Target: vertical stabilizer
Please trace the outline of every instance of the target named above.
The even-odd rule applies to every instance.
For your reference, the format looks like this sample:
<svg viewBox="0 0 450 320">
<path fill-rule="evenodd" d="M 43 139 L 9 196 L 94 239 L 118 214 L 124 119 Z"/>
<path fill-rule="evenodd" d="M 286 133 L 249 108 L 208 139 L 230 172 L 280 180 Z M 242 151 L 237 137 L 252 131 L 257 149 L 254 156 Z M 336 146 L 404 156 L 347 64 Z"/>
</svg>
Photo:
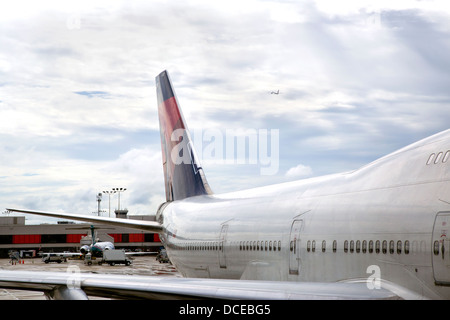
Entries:
<svg viewBox="0 0 450 320">
<path fill-rule="evenodd" d="M 190 197 L 199 195 L 212 194 L 193 146 L 189 132 L 175 94 L 167 71 L 164 71 L 156 77 L 156 82 L 161 141 L 166 197 L 167 201 L 179 200 Z"/>
</svg>

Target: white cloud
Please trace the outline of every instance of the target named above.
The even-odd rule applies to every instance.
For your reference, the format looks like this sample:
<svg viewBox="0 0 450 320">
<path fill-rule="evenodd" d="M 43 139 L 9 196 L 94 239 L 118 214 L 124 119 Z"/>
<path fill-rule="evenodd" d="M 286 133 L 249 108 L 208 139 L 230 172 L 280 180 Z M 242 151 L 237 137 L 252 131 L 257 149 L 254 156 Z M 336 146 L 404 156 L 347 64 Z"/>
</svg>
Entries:
<svg viewBox="0 0 450 320">
<path fill-rule="evenodd" d="M 164 194 L 161 165 L 157 159 L 160 150 L 154 77 L 163 70 L 168 69 L 190 128 L 248 129 L 280 129 L 280 174 L 273 180 L 312 175 L 311 167 L 297 165 L 299 155 L 314 165 L 314 174 L 348 170 L 434 132 L 448 128 L 449 75 L 449 9 L 444 1 L 388 1 L 376 2 L 347 1 L 337 5 L 329 1 L 228 1 L 219 3 L 200 0 L 184 2 L 79 2 L 66 5 L 59 1 L 43 1 L 37 6 L 28 0 L 11 3 L 0 12 L 0 182 L 0 206 L 31 204 L 35 209 L 56 209 L 85 212 L 95 209 L 95 193 L 106 187 L 128 187 L 123 200 L 135 213 L 152 212 Z M 250 179 L 239 166 L 235 174 L 229 167 L 212 169 L 219 190 L 228 180 L 244 189 L 248 184 L 270 183 L 266 178 Z M 270 91 L 280 89 L 280 95 L 270 95 Z M 333 163 L 321 159 L 334 158 Z"/>
<path fill-rule="evenodd" d="M 289 178 L 303 178 L 308 177 L 313 175 L 313 171 L 311 168 L 311 167 L 300 164 L 296 166 L 291 168 L 286 172 L 285 176 Z"/>
</svg>

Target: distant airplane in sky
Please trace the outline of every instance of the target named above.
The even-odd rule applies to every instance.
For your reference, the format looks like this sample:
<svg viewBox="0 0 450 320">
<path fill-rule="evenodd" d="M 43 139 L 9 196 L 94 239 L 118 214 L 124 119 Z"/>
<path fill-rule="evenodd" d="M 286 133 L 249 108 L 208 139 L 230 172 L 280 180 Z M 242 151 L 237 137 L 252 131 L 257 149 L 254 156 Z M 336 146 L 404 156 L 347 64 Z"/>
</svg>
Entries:
<svg viewBox="0 0 450 320">
<path fill-rule="evenodd" d="M 71 275 L 55 273 L 24 273 L 0 270 L 0 284 L 9 288 L 31 288 L 46 291 L 52 297 L 81 298 L 83 292 L 105 296 L 109 294 L 131 297 L 258 299 L 450 299 L 450 130 L 443 131 L 383 157 L 354 171 L 223 194 L 213 193 L 194 149 L 192 141 L 168 74 L 166 70 L 156 77 L 156 82 L 166 200 L 159 208 L 154 222 L 18 209 L 7 210 L 140 229 L 158 233 L 171 261 L 186 279 L 80 274 L 78 287 L 74 289 L 60 285 Z"/>
<path fill-rule="evenodd" d="M 271 91 L 271 94 L 275 94 L 278 95 L 279 94 L 279 90 L 275 91 Z"/>
</svg>

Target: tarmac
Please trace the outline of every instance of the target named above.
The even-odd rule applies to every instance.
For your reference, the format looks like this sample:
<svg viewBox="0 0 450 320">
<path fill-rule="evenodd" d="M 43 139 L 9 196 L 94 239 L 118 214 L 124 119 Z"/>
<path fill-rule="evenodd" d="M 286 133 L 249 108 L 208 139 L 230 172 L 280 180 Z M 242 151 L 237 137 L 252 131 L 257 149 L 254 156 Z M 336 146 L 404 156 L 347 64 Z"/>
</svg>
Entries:
<svg viewBox="0 0 450 320">
<path fill-rule="evenodd" d="M 22 263 L 11 264 L 11 259 L 0 259 L 0 269 L 6 270 L 29 271 L 43 271 L 66 272 L 68 267 L 72 265 L 78 266 L 82 272 L 87 272 L 101 274 L 112 274 L 135 275 L 153 276 L 176 277 L 181 277 L 181 275 L 171 263 L 159 263 L 156 259 L 155 255 L 137 256 L 132 257 L 133 262 L 130 266 L 120 265 L 111 266 L 107 264 L 99 265 L 95 263 L 89 266 L 85 264 L 83 260 L 67 260 L 67 262 L 57 263 L 45 263 L 39 258 L 30 258 L 22 260 Z M 41 292 L 18 290 L 13 290 L 0 288 L 0 300 L 46 300 L 45 295 Z M 89 299 L 96 300 L 105 300 L 105 298 L 93 297 L 90 296 Z"/>
</svg>

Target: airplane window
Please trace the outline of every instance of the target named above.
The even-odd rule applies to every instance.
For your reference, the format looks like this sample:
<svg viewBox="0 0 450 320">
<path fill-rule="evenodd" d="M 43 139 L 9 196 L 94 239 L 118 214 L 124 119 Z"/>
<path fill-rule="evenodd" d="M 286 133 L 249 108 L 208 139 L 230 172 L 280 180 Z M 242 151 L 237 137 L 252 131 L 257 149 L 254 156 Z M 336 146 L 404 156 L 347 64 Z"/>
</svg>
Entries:
<svg viewBox="0 0 450 320">
<path fill-rule="evenodd" d="M 353 253 L 354 251 L 354 242 L 352 239 L 350 242 L 350 252 Z"/>
<path fill-rule="evenodd" d="M 433 248 L 434 255 L 438 255 L 439 253 L 439 241 L 434 241 Z"/>
<path fill-rule="evenodd" d="M 362 252 L 365 253 L 366 253 L 367 249 L 367 242 L 365 239 L 362 243 Z"/>
<path fill-rule="evenodd" d="M 385 239 L 382 244 L 382 250 L 383 254 L 386 254 L 387 252 L 387 242 Z"/>
<path fill-rule="evenodd" d="M 360 240 L 357 240 L 356 243 L 356 252 L 359 253 L 361 248 L 361 244 Z"/>
<path fill-rule="evenodd" d="M 316 241 L 314 239 L 312 242 L 312 252 L 315 252 L 316 245 Z"/>
<path fill-rule="evenodd" d="M 437 164 L 440 160 L 443 154 L 443 152 L 439 152 L 437 155 L 435 160 L 434 163 Z"/>
<path fill-rule="evenodd" d="M 337 249 L 337 242 L 335 239 L 333 242 L 333 252 L 336 253 Z"/>
<path fill-rule="evenodd" d="M 389 250 L 390 254 L 393 254 L 394 252 L 394 242 L 392 239 L 389 244 Z"/>
<path fill-rule="evenodd" d="M 446 163 L 450 155 L 450 150 L 446 152 L 442 161 L 444 162 L 442 163 Z"/>
<path fill-rule="evenodd" d="M 268 241 L 265 241 L 265 251 L 269 250 L 268 249 Z"/>
<path fill-rule="evenodd" d="M 397 243 L 397 254 L 401 254 L 402 252 L 402 243 L 403 242 L 399 241 Z"/>
<path fill-rule="evenodd" d="M 278 251 L 281 251 L 281 241 L 278 241 Z"/>
<path fill-rule="evenodd" d="M 426 164 L 429 165 L 433 162 L 435 155 L 435 153 L 434 153 L 432 154 L 431 154 Z"/>
<path fill-rule="evenodd" d="M 322 252 L 326 252 L 326 242 L 324 239 L 322 242 Z"/>
<path fill-rule="evenodd" d="M 368 251 L 369 253 L 373 253 L 373 240 L 370 240 L 369 242 Z"/>
<path fill-rule="evenodd" d="M 380 242 L 378 239 L 375 244 L 375 250 L 378 255 L 380 252 Z"/>
<path fill-rule="evenodd" d="M 259 252 L 260 248 L 260 241 L 257 241 L 257 249 Z"/>
<path fill-rule="evenodd" d="M 311 242 L 309 239 L 307 242 L 307 252 L 310 252 L 311 248 Z"/>
<path fill-rule="evenodd" d="M 405 254 L 409 254 L 409 240 L 406 240 L 404 246 L 404 248 Z"/>
<path fill-rule="evenodd" d="M 344 252 L 347 253 L 348 251 L 348 240 L 345 240 L 344 245 Z"/>
</svg>

